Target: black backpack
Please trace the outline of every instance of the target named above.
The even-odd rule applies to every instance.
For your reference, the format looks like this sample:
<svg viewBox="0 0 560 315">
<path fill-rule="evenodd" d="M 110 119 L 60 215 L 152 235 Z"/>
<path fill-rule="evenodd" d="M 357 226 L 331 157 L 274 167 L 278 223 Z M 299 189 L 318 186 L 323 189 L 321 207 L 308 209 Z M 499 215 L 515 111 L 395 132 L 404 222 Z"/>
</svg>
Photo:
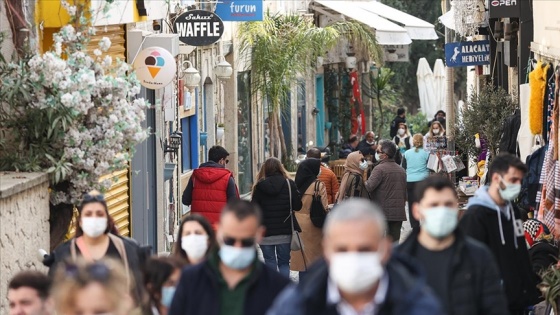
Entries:
<svg viewBox="0 0 560 315">
<path fill-rule="evenodd" d="M 319 193 L 319 188 L 320 182 L 315 180 L 315 189 L 312 197 L 312 201 L 310 209 L 310 218 L 313 225 L 319 228 L 323 227 L 325 220 L 327 214 L 322 203 L 321 197 Z"/>
</svg>

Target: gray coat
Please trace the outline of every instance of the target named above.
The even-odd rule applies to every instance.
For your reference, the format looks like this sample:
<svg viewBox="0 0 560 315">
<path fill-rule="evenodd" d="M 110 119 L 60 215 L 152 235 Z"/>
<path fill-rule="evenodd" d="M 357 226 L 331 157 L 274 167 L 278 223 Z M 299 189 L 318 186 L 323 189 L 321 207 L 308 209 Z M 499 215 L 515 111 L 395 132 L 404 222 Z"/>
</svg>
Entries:
<svg viewBox="0 0 560 315">
<path fill-rule="evenodd" d="M 373 170 L 365 185 L 370 195 L 371 200 L 379 205 L 382 209 L 388 221 L 406 221 L 405 203 L 406 203 L 406 171 L 392 159 L 386 159 L 381 161 Z"/>
</svg>

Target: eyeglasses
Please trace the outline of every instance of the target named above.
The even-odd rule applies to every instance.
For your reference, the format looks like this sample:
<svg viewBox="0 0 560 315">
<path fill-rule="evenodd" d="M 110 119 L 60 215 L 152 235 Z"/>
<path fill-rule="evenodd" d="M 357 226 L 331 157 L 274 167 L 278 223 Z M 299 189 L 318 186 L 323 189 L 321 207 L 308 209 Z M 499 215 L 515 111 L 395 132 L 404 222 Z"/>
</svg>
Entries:
<svg viewBox="0 0 560 315">
<path fill-rule="evenodd" d="M 84 194 L 82 200 L 82 202 L 98 201 L 100 202 L 105 201 L 104 195 L 102 194 Z"/>
<path fill-rule="evenodd" d="M 94 280 L 102 282 L 106 282 L 110 277 L 111 272 L 108 266 L 104 264 L 99 262 L 89 264 L 84 267 L 86 268 L 81 268 L 77 265 L 72 263 L 66 263 L 64 271 L 66 276 L 72 278 L 81 283 L 86 283 L 90 280 Z"/>
<path fill-rule="evenodd" d="M 255 238 L 235 239 L 237 238 L 229 237 L 223 237 L 223 241 L 225 245 L 231 246 L 235 246 L 236 243 L 239 242 L 241 243 L 241 247 L 251 247 L 255 245 Z"/>
</svg>

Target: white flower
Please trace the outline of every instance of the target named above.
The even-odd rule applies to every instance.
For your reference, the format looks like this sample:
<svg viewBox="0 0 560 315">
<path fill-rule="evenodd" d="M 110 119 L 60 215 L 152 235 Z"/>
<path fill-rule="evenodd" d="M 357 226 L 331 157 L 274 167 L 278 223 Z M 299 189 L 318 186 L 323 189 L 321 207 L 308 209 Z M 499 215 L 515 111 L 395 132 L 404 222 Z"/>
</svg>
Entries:
<svg viewBox="0 0 560 315">
<path fill-rule="evenodd" d="M 109 38 L 105 37 L 103 37 L 99 43 L 99 46 L 101 50 L 106 52 L 110 47 L 111 46 L 111 42 Z"/>
<path fill-rule="evenodd" d="M 94 49 L 93 53 L 94 53 L 95 56 L 101 56 L 102 54 L 102 52 L 98 49 Z"/>
<path fill-rule="evenodd" d="M 106 68 L 111 66 L 112 62 L 112 57 L 110 56 L 105 56 L 105 58 L 103 60 L 103 66 L 106 67 Z"/>
<path fill-rule="evenodd" d="M 62 43 L 60 42 L 55 42 L 55 51 L 57 55 L 61 55 L 62 53 Z"/>
<path fill-rule="evenodd" d="M 73 94 L 66 93 L 65 94 L 61 96 L 61 102 L 64 106 L 69 107 L 71 107 L 74 99 L 75 98 L 71 95 Z"/>
</svg>

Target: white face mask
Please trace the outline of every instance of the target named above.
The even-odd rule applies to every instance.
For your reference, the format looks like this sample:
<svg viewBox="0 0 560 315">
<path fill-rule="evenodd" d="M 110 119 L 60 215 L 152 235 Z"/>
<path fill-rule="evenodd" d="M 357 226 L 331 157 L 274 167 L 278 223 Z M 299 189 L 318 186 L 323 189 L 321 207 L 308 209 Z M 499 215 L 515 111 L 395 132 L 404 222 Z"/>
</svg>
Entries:
<svg viewBox="0 0 560 315">
<path fill-rule="evenodd" d="M 457 210 L 443 206 L 439 207 L 435 207 L 424 210 L 424 218 L 422 222 L 422 228 L 431 236 L 438 239 L 444 238 L 452 233 L 455 229 L 457 225 L 458 221 L 458 215 Z"/>
<path fill-rule="evenodd" d="M 188 257 L 197 260 L 201 258 L 205 255 L 208 248 L 208 235 L 191 234 L 186 236 L 182 236 L 181 241 L 181 247 L 186 253 Z"/>
<path fill-rule="evenodd" d="M 499 193 L 502 199 L 508 201 L 512 201 L 516 199 L 519 195 L 521 190 L 521 184 L 517 184 L 507 183 L 502 177 L 501 182 L 505 185 L 505 189 L 499 189 Z"/>
<path fill-rule="evenodd" d="M 398 132 L 398 134 L 402 136 L 403 135 L 405 134 L 405 129 L 399 129 Z"/>
<path fill-rule="evenodd" d="M 340 290 L 346 293 L 353 294 L 362 293 L 372 288 L 378 281 L 382 275 L 384 269 L 381 260 L 381 255 L 377 252 L 345 252 L 332 255 L 329 266 L 329 275 Z"/>
<path fill-rule="evenodd" d="M 89 237 L 94 238 L 98 237 L 105 233 L 107 226 L 108 221 L 107 217 L 85 217 L 81 219 L 81 227 L 85 235 Z"/>
<path fill-rule="evenodd" d="M 434 129 L 432 130 L 433 134 L 437 134 L 435 135 L 439 134 L 440 130 L 438 129 Z"/>
<path fill-rule="evenodd" d="M 367 160 L 364 160 L 364 161 L 360 163 L 359 168 L 362 170 L 366 170 L 368 168 L 368 164 Z"/>
</svg>

